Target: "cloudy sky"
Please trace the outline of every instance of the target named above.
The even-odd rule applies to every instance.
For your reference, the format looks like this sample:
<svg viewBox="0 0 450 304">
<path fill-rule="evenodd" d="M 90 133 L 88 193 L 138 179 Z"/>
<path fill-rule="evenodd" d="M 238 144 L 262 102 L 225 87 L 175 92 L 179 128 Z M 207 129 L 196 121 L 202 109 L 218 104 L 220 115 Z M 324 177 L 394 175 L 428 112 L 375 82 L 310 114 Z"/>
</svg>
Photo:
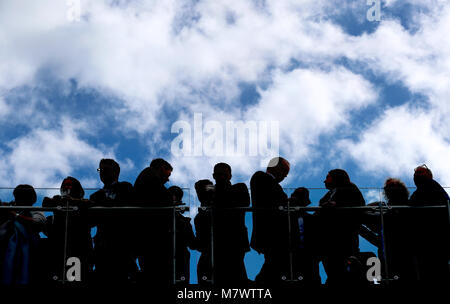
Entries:
<svg viewBox="0 0 450 304">
<path fill-rule="evenodd" d="M 208 135 L 218 140 L 228 135 L 225 122 L 277 123 L 279 152 L 292 163 L 290 176 L 282 183 L 286 187 L 322 187 L 327 172 L 333 168 L 345 168 L 355 183 L 362 187 L 381 187 L 386 177 L 398 177 L 411 187 L 414 166 L 426 163 L 442 186 L 450 186 L 450 35 L 450 3 L 445 0 L 381 0 L 381 21 L 369 21 L 366 13 L 373 7 L 364 0 L 213 0 L 168 0 L 164 1 L 124 0 L 82 1 L 72 0 L 0 0 L 0 186 L 12 187 L 22 182 L 39 187 L 58 187 L 64 177 L 71 175 L 79 178 L 84 187 L 101 187 L 96 170 L 100 158 L 113 157 L 121 164 L 121 179 L 133 182 L 140 171 L 155 157 L 164 157 L 172 163 L 174 170 L 170 183 L 191 189 L 197 179 L 210 178 L 213 164 L 225 160 L 233 167 L 233 182 L 247 182 L 269 155 L 254 155 L 247 151 L 241 155 L 206 148 Z M 174 142 L 179 135 L 174 128 L 181 120 L 195 131 L 194 115 L 203 119 L 203 141 L 192 138 L 193 149 L 203 146 L 199 153 L 180 155 L 174 152 Z M 377 190 L 365 192 L 368 201 L 378 198 Z M 311 195 L 314 202 L 324 192 Z M 249 135 L 248 146 L 257 144 Z M 10 194 L 3 191 L 1 199 L 5 199 Z"/>
</svg>

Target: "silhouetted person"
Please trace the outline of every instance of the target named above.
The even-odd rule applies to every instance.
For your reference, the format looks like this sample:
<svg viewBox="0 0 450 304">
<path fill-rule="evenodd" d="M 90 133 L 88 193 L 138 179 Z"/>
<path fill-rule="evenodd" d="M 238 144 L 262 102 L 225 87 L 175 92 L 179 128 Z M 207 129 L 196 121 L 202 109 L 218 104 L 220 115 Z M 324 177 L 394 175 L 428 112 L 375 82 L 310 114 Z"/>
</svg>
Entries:
<svg viewBox="0 0 450 304">
<path fill-rule="evenodd" d="M 194 219 L 196 234 L 197 249 L 201 252 L 197 267 L 197 273 L 198 283 L 201 284 L 209 283 L 212 279 L 211 243 L 212 233 L 211 224 L 212 226 L 211 217 L 211 209 L 204 209 L 212 206 L 214 197 L 214 185 L 212 181 L 208 180 L 200 180 L 195 183 L 195 188 L 197 196 L 200 202 L 200 207 L 197 214 Z"/>
<path fill-rule="evenodd" d="M 255 281 L 261 283 L 278 283 L 290 278 L 289 251 L 289 224 L 287 212 L 279 210 L 279 207 L 287 207 L 288 198 L 279 183 L 288 175 L 290 167 L 289 162 L 283 158 L 278 157 L 271 160 L 267 168 L 266 172 L 258 171 L 252 177 L 250 182 L 252 202 L 254 208 L 272 208 L 269 210 L 254 210 L 253 215 L 253 229 L 251 241 L 251 247 L 256 250 L 259 254 L 264 254 L 265 261 L 260 272 L 256 277 Z"/>
<path fill-rule="evenodd" d="M 176 280 L 189 285 L 190 275 L 190 253 L 188 248 L 193 250 L 196 249 L 196 242 L 195 237 L 191 223 L 191 218 L 183 216 L 182 211 L 177 211 L 175 215 L 176 225 L 176 240 L 175 244 L 176 252 L 175 250 L 176 266 Z M 182 189 L 177 186 L 171 186 L 168 190 L 172 195 L 174 206 L 180 206 L 185 205 L 182 200 L 184 194 Z"/>
<path fill-rule="evenodd" d="M 173 258 L 173 209 L 168 207 L 173 207 L 173 197 L 164 185 L 168 181 L 173 169 L 171 165 L 165 160 L 159 158 L 153 160 L 148 168 L 144 169 L 137 178 L 134 185 L 135 195 L 138 206 L 147 207 L 163 207 L 159 210 L 141 211 L 137 230 L 139 263 L 143 276 L 143 280 L 148 283 L 161 284 L 172 284 L 174 279 Z"/>
<path fill-rule="evenodd" d="M 418 279 L 422 281 L 439 283 L 440 282 L 448 282 L 449 278 L 449 270 L 448 266 L 449 258 L 449 241 L 450 237 L 449 216 L 447 207 L 437 209 L 424 209 L 414 213 L 412 228 L 415 235 L 415 254 L 417 259 L 418 271 Z M 411 206 L 447 206 L 449 197 L 443 188 L 434 179 L 430 169 L 424 165 L 416 168 L 414 174 L 414 182 L 418 189 L 412 194 L 409 201 Z"/>
<path fill-rule="evenodd" d="M 359 227 L 361 223 L 361 212 L 356 210 L 350 211 L 336 211 L 334 207 L 356 207 L 365 205 L 365 200 L 356 185 L 351 182 L 347 172 L 341 169 L 334 169 L 329 172 L 324 182 L 325 186 L 329 191 L 320 200 L 319 205 L 324 208 L 318 211 L 314 214 L 317 221 L 316 225 L 320 256 L 327 275 L 327 284 L 342 284 L 350 279 L 347 269 L 348 258 L 352 256 L 357 256 L 359 252 L 359 241 L 358 237 Z"/>
<path fill-rule="evenodd" d="M 310 283 L 320 284 L 319 267 L 315 244 L 313 216 L 307 212 L 302 210 L 290 212 L 291 234 L 291 243 L 292 261 L 293 279 L 297 280 L 301 283 L 312 284 Z M 296 189 L 291 195 L 289 202 L 290 207 L 305 207 L 311 204 L 309 197 L 309 191 L 305 188 L 301 187 Z"/>
<path fill-rule="evenodd" d="M 71 211 L 67 213 L 64 211 L 54 211 L 52 216 L 47 217 L 47 229 L 46 233 L 49 240 L 51 251 L 49 255 L 51 263 L 50 267 L 52 276 L 54 280 L 61 280 L 66 278 L 64 271 L 67 259 L 71 257 L 78 257 L 81 263 L 81 282 L 86 283 L 90 278 L 93 264 L 92 257 L 92 243 L 90 222 L 87 213 L 87 208 L 91 205 L 88 200 L 83 199 L 85 193 L 79 181 L 71 176 L 64 179 L 59 190 L 61 195 L 57 195 L 52 198 L 45 197 L 42 204 L 43 207 L 77 207 L 78 211 Z"/>
<path fill-rule="evenodd" d="M 201 214 L 197 219 L 197 224 L 206 229 L 213 232 L 214 274 L 214 282 L 217 284 L 244 284 L 248 282 L 244 261 L 245 254 L 250 250 L 247 231 L 245 224 L 245 211 L 237 209 L 227 209 L 231 208 L 248 207 L 250 203 L 250 199 L 247 187 L 244 183 L 231 184 L 232 171 L 229 165 L 225 163 L 219 163 L 214 166 L 213 177 L 216 183 L 213 189 L 212 205 L 213 209 L 209 211 L 209 216 L 212 216 L 212 220 L 207 216 L 203 217 Z M 203 245 L 208 249 L 201 254 L 205 256 L 210 256 L 211 252 L 211 240 L 207 240 L 207 244 Z M 210 223 L 209 227 L 198 222 L 203 219 Z M 206 273 L 201 276 L 211 277 L 211 273 Z M 205 230 L 204 234 L 209 234 Z"/>
<path fill-rule="evenodd" d="M 137 269 L 133 239 L 134 230 L 132 226 L 133 220 L 129 211 L 121 211 L 123 212 L 102 210 L 93 214 L 93 219 L 94 223 L 97 227 L 97 232 L 94 238 L 94 251 L 95 273 L 96 279 L 99 283 L 106 284 L 112 283 L 121 284 L 129 282 L 136 275 Z M 105 186 L 91 195 L 90 198 L 92 206 L 105 207 L 125 207 L 129 206 L 133 198 L 133 186 L 127 182 L 119 182 L 120 168 L 119 164 L 112 159 L 102 159 L 99 164 L 99 170 L 100 178 Z"/>
<path fill-rule="evenodd" d="M 39 232 L 43 230 L 45 223 L 45 217 L 43 213 L 34 211 L 20 210 L 22 211 L 8 211 L 0 215 L 0 285 L 27 285 L 31 283 L 35 283 L 38 278 L 39 262 L 38 250 L 39 242 Z M 14 201 L 10 204 L 4 204 L 2 205 L 21 206 L 31 206 L 35 203 L 37 198 L 36 193 L 33 187 L 29 185 L 19 185 L 13 190 Z"/>
<path fill-rule="evenodd" d="M 383 278 L 395 279 L 396 282 L 403 283 L 407 283 L 416 280 L 415 266 L 413 258 L 413 250 L 412 246 L 415 238 L 411 230 L 411 211 L 404 209 L 389 209 L 383 212 L 384 237 L 382 233 L 381 219 L 379 210 L 372 210 L 365 212 L 364 221 L 360 233 L 362 237 L 366 238 L 369 242 L 378 247 L 378 257 L 381 261 L 383 265 L 381 269 Z M 401 180 L 393 178 L 388 178 L 385 182 L 383 190 L 387 202 L 374 202 L 369 204 L 369 206 L 404 206 L 408 205 L 409 192 L 406 186 Z M 385 268 L 385 263 L 387 263 L 389 277 L 386 277 Z"/>
</svg>

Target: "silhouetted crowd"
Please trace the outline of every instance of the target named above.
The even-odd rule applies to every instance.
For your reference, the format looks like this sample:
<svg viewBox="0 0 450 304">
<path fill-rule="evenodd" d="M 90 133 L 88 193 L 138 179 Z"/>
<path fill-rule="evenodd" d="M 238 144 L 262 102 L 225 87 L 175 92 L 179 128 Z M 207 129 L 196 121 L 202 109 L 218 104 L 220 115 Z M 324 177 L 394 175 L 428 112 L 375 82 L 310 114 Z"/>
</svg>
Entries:
<svg viewBox="0 0 450 304">
<path fill-rule="evenodd" d="M 323 264 L 327 277 L 327 284 L 367 284 L 368 259 L 377 255 L 370 252 L 360 252 L 359 237 L 363 237 L 378 248 L 378 257 L 381 262 L 381 278 L 395 283 L 430 282 L 447 282 L 449 277 L 449 225 L 448 194 L 433 178 L 431 170 L 424 165 L 415 168 L 414 181 L 417 188 L 411 195 L 402 181 L 390 177 L 384 184 L 384 201 L 370 203 L 371 209 L 339 207 L 361 207 L 366 205 L 363 195 L 344 169 L 329 170 L 324 183 L 328 191 L 319 201 L 320 208 L 313 212 L 300 208 L 311 204 L 308 188 L 298 187 L 289 198 L 279 183 L 289 174 L 290 164 L 285 158 L 277 157 L 270 161 L 266 170 L 254 173 L 250 181 L 250 193 L 245 183 L 231 184 L 232 170 L 227 163 L 218 163 L 213 167 L 213 180 L 197 180 L 195 187 L 200 206 L 194 220 L 195 234 L 189 217 L 183 216 L 183 190 L 178 186 L 164 187 L 174 169 L 167 161 L 157 158 L 140 173 L 134 184 L 119 180 L 120 168 L 118 163 L 111 159 L 101 159 L 98 171 L 104 187 L 85 199 L 85 193 L 79 180 L 69 176 L 62 181 L 59 195 L 43 198 L 42 207 L 53 207 L 52 215 L 46 217 L 43 212 L 18 209 L 0 209 L 0 285 L 58 284 L 63 280 L 72 281 L 66 272 L 72 265 L 67 263 L 67 258 L 76 257 L 80 262 L 81 279 L 70 284 L 93 285 L 148 285 L 188 284 L 190 275 L 190 249 L 201 252 L 197 267 L 198 284 L 215 284 L 223 286 L 244 286 L 253 282 L 248 279 L 243 257 L 252 249 L 264 256 L 264 264 L 255 279 L 255 283 L 271 285 L 289 282 L 299 284 L 320 284 L 319 263 Z M 27 207 L 37 203 L 37 194 L 31 185 L 18 185 L 13 191 L 14 201 L 3 205 Z M 245 214 L 252 207 L 253 227 L 250 241 L 245 221 Z M 91 237 L 92 227 L 96 228 L 95 237 Z M 129 207 L 105 209 L 95 207 Z"/>
</svg>

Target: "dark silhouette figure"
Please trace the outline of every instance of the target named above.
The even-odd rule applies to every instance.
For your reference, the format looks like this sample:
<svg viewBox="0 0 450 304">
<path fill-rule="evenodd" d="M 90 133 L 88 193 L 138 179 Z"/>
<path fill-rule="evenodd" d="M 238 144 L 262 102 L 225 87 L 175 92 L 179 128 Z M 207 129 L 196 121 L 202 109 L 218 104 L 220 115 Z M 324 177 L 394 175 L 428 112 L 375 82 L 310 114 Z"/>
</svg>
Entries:
<svg viewBox="0 0 450 304">
<path fill-rule="evenodd" d="M 189 248 L 192 250 L 196 249 L 196 242 L 195 237 L 191 223 L 191 218 L 183 216 L 182 211 L 177 211 L 175 215 L 176 241 L 175 239 L 176 276 L 176 280 L 181 283 L 189 284 L 190 276 L 190 253 Z M 182 189 L 177 186 L 168 187 L 168 190 L 172 195 L 174 206 L 180 206 L 185 205 L 182 200 L 184 194 Z"/>
<path fill-rule="evenodd" d="M 71 211 L 67 213 L 64 211 L 55 211 L 53 216 L 47 217 L 47 229 L 46 233 L 48 237 L 50 249 L 49 256 L 51 262 L 50 267 L 53 280 L 62 280 L 66 277 L 65 271 L 67 259 L 71 257 L 76 257 L 80 259 L 81 265 L 81 282 L 87 282 L 90 278 L 92 271 L 92 246 L 91 229 L 87 209 L 90 205 L 90 201 L 83 199 L 84 191 L 79 181 L 74 178 L 69 176 L 63 180 L 60 189 L 60 195 L 57 195 L 52 198 L 45 197 L 42 203 L 43 207 L 77 207 L 78 211 Z"/>
<path fill-rule="evenodd" d="M 37 282 L 39 273 L 39 233 L 43 230 L 46 218 L 42 212 L 22 210 L 24 211 L 9 211 L 0 213 L 0 285 L 26 285 Z M 9 204 L 3 204 L 1 205 L 20 206 L 31 206 L 35 203 L 37 198 L 36 193 L 33 187 L 29 185 L 19 185 L 13 190 L 14 201 Z"/>
<path fill-rule="evenodd" d="M 214 185 L 212 181 L 208 180 L 200 180 L 195 183 L 195 189 L 200 203 L 200 207 L 197 214 L 194 219 L 196 234 L 197 249 L 201 252 L 197 267 L 197 276 L 199 284 L 209 283 L 211 280 L 212 271 L 211 252 L 211 240 L 212 236 L 211 223 L 211 209 L 204 209 L 212 206 L 214 197 Z"/>
<path fill-rule="evenodd" d="M 449 233 L 450 229 L 448 208 L 439 208 L 437 209 L 422 209 L 414 214 L 411 225 L 412 231 L 415 236 L 414 243 L 414 250 L 417 261 L 418 269 L 418 279 L 424 282 L 440 283 L 449 281 L 449 270 L 448 266 L 449 258 Z M 441 186 L 434 179 L 430 169 L 424 165 L 416 168 L 414 175 L 414 182 L 417 187 L 416 191 L 411 195 L 409 202 L 411 206 L 448 206 L 449 196 Z"/>
<path fill-rule="evenodd" d="M 384 237 L 382 233 L 382 228 L 379 210 L 372 210 L 365 212 L 363 223 L 361 227 L 360 233 L 362 237 L 366 238 L 369 242 L 378 247 L 378 257 L 382 263 L 382 277 L 392 279 L 399 283 L 409 283 L 416 280 L 415 265 L 413 258 L 413 250 L 414 236 L 411 230 L 411 210 L 389 209 L 383 212 Z M 408 205 L 409 190 L 401 180 L 392 178 L 388 178 L 385 182 L 383 190 L 387 202 L 374 202 L 369 204 L 369 206 L 404 206 Z M 386 262 L 388 270 L 388 277 L 386 277 L 385 268 Z"/>
<path fill-rule="evenodd" d="M 142 280 L 147 283 L 163 285 L 173 284 L 174 280 L 174 269 L 173 260 L 174 256 L 173 247 L 173 221 L 174 215 L 172 195 L 164 185 L 168 181 L 173 169 L 171 165 L 166 161 L 160 158 L 152 160 L 150 167 L 144 169 L 137 178 L 134 185 L 135 195 L 138 206 L 145 207 L 155 207 L 157 208 L 149 211 L 141 210 L 140 217 L 136 218 L 137 226 L 136 230 L 137 240 L 138 259 L 142 274 Z"/>
<path fill-rule="evenodd" d="M 341 169 L 334 169 L 329 172 L 324 182 L 326 187 L 329 191 L 320 200 L 319 205 L 324 208 L 315 213 L 318 248 L 321 259 L 327 275 L 327 284 L 342 284 L 351 280 L 351 275 L 347 272 L 348 258 L 352 256 L 357 256 L 359 252 L 359 243 L 358 234 L 361 221 L 361 212 L 337 210 L 334 207 L 356 207 L 365 205 L 365 200 L 356 185 L 351 182 L 347 172 Z"/>
<path fill-rule="evenodd" d="M 253 229 L 251 241 L 251 247 L 256 250 L 259 254 L 264 254 L 265 261 L 260 272 L 256 277 L 255 281 L 259 283 L 279 283 L 290 278 L 289 239 L 289 220 L 287 212 L 280 210 L 279 207 L 287 207 L 288 203 L 288 198 L 279 183 L 288 175 L 290 167 L 289 162 L 283 158 L 278 157 L 271 160 L 267 168 L 266 172 L 258 171 L 252 177 L 250 182 L 252 202 L 254 208 L 262 208 L 253 212 Z"/>
<path fill-rule="evenodd" d="M 301 283 L 310 284 L 320 284 L 319 265 L 316 250 L 314 231 L 314 222 L 313 216 L 307 212 L 302 210 L 290 212 L 291 236 L 292 274 L 293 280 L 297 280 Z M 309 197 L 309 191 L 305 188 L 301 187 L 296 189 L 291 195 L 289 202 L 290 207 L 305 207 L 311 204 Z"/>
<path fill-rule="evenodd" d="M 202 264 L 209 267 L 200 270 L 198 274 L 200 278 L 213 278 L 216 284 L 244 284 L 248 282 L 244 261 L 245 254 L 250 250 L 249 245 L 247 229 L 245 225 L 245 211 L 231 208 L 248 207 L 250 203 L 250 199 L 247 186 L 243 183 L 231 184 L 230 180 L 232 176 L 231 167 L 225 163 L 217 163 L 214 168 L 213 177 L 216 182 L 215 186 L 209 185 L 211 196 L 211 205 L 213 208 L 204 212 L 199 212 L 195 220 L 197 234 L 213 236 L 213 242 L 211 247 L 211 238 L 198 239 L 204 242 L 200 247 L 203 249 L 201 258 Z M 211 254 L 214 255 L 213 267 L 214 274 L 211 273 Z"/>
<path fill-rule="evenodd" d="M 103 210 L 99 213 L 97 212 L 92 215 L 93 224 L 97 226 L 97 232 L 94 238 L 94 252 L 95 272 L 96 282 L 103 284 L 108 284 L 112 283 L 119 284 L 128 283 L 136 276 L 137 268 L 132 235 L 134 234 L 132 227 L 133 219 L 129 211 L 107 211 Z M 133 186 L 127 182 L 119 182 L 120 168 L 119 164 L 115 161 L 111 159 L 102 159 L 99 164 L 99 170 L 100 178 L 105 186 L 91 195 L 90 198 L 92 206 L 105 207 L 125 207 L 129 206 L 133 198 Z"/>
</svg>

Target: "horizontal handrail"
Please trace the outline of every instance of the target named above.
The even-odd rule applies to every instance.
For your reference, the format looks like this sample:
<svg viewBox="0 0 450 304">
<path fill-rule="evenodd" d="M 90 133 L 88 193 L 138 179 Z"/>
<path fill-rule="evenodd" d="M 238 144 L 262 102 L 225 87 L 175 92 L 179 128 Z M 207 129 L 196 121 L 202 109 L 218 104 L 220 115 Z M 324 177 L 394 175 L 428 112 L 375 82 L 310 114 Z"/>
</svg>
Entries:
<svg viewBox="0 0 450 304">
<path fill-rule="evenodd" d="M 359 186 L 358 185 L 358 189 L 363 190 L 381 190 L 381 192 L 384 188 L 383 187 Z M 59 191 L 61 189 L 58 187 L 32 187 L 36 190 L 55 190 Z M 324 187 L 305 187 L 306 189 L 311 190 L 328 190 L 326 191 L 330 190 Z M 16 187 L 6 186 L 0 186 L 0 190 L 14 190 L 15 188 Z M 88 188 L 82 188 L 86 191 L 95 191 L 100 190 L 103 188 L 98 188 L 90 187 Z M 297 189 L 297 187 L 283 187 L 284 190 L 293 190 Z M 406 188 L 411 189 L 415 189 L 418 187 L 412 186 L 406 186 Z M 442 188 L 446 189 L 450 189 L 450 186 L 442 186 Z M 181 189 L 186 190 L 190 190 L 190 188 L 185 187 L 181 187 Z"/>
<path fill-rule="evenodd" d="M 206 206 L 202 206 L 196 207 L 200 210 L 209 210 L 213 209 L 224 210 L 233 210 L 250 211 L 261 210 L 290 211 L 302 211 L 331 210 L 380 210 L 380 208 L 383 210 L 397 209 L 401 210 L 430 209 L 439 209 L 447 208 L 447 205 L 415 206 L 400 205 L 398 206 L 366 206 L 344 207 L 320 207 L 322 206 L 306 207 L 295 206 L 287 207 L 283 206 L 273 207 L 228 207 Z M 180 211 L 188 211 L 193 207 L 183 206 L 155 206 L 153 207 L 127 206 L 107 207 L 101 206 L 94 206 L 90 207 L 86 207 L 85 210 L 95 211 L 112 210 L 163 210 L 174 209 Z M 41 207 L 27 206 L 0 206 L 0 210 L 18 210 L 41 211 L 78 211 L 80 208 L 76 206 Z"/>
<path fill-rule="evenodd" d="M 189 207 L 172 206 L 156 207 L 139 207 L 135 206 L 115 207 L 106 207 L 95 206 L 91 207 L 87 207 L 82 209 L 91 211 L 114 210 L 149 210 L 174 209 L 182 211 L 186 211 L 190 209 Z M 74 206 L 70 206 L 44 207 L 22 206 L 0 206 L 0 211 L 1 209 L 10 210 L 18 210 L 41 211 L 76 211 L 80 210 L 80 207 Z"/>
</svg>

